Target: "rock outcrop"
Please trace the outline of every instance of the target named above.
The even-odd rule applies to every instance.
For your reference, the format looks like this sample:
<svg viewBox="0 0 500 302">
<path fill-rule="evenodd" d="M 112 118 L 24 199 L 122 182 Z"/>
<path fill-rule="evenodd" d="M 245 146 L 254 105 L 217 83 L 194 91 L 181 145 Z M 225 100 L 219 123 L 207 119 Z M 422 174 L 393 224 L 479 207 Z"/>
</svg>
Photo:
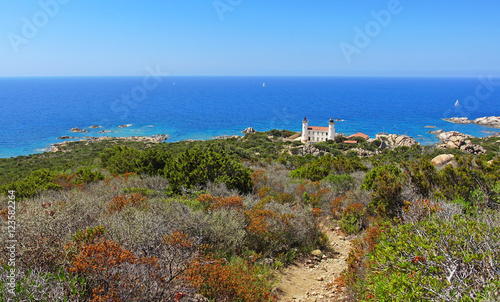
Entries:
<svg viewBox="0 0 500 302">
<path fill-rule="evenodd" d="M 486 153 L 486 150 L 481 146 L 472 144 L 470 139 L 474 137 L 473 136 L 461 133 L 456 131 L 452 131 L 446 132 L 442 130 L 438 130 L 429 132 L 435 134 L 442 143 L 437 145 L 438 148 L 446 148 L 459 149 L 466 152 L 473 154 L 479 154 Z"/>
<path fill-rule="evenodd" d="M 468 118 L 464 117 L 456 117 L 445 119 L 444 120 L 449 122 L 461 124 L 475 124 L 480 125 L 497 128 L 500 128 L 500 116 L 492 116 L 490 117 L 484 117 L 478 118 L 474 120 L 469 120 Z"/>
<path fill-rule="evenodd" d="M 75 128 L 70 129 L 70 132 L 81 133 L 86 133 L 89 132 L 85 129 L 80 129 L 79 127 L 75 127 Z"/>
<path fill-rule="evenodd" d="M 303 156 L 309 154 L 313 155 L 314 156 L 318 156 L 322 153 L 320 152 L 325 152 L 313 146 L 315 145 L 311 144 L 306 144 L 301 146 L 300 146 L 296 149 L 298 150 L 298 154 Z"/>
<path fill-rule="evenodd" d="M 234 138 L 239 139 L 243 137 L 236 135 L 222 135 L 218 136 L 212 137 L 212 139 L 220 139 L 224 140 L 225 139 Z"/>
<path fill-rule="evenodd" d="M 484 117 L 475 119 L 474 122 L 475 124 L 482 125 L 490 127 L 500 128 L 500 116 L 494 117 L 496 116 L 492 116 L 490 117 Z"/>
<path fill-rule="evenodd" d="M 126 124 L 118 126 L 118 128 L 127 128 L 132 126 L 132 124 Z"/>
<path fill-rule="evenodd" d="M 65 136 L 58 137 L 57 139 L 65 140 L 68 139 L 72 139 L 75 137 L 73 136 L 63 135 Z"/>
<path fill-rule="evenodd" d="M 353 151 L 357 152 L 358 157 L 370 157 L 375 155 L 380 154 L 383 152 L 379 150 L 373 151 L 365 150 L 361 148 L 354 148 L 349 150 L 349 151 Z"/>
<path fill-rule="evenodd" d="M 413 138 L 405 135 L 389 134 L 377 134 L 375 139 L 382 141 L 382 143 L 380 147 L 382 149 L 388 148 L 393 149 L 399 147 L 411 147 L 415 145 L 419 145 L 419 143 Z"/>
<path fill-rule="evenodd" d="M 444 120 L 452 123 L 461 124 L 472 124 L 473 122 L 474 121 L 470 120 L 466 117 L 454 117 L 445 119 Z"/>
<path fill-rule="evenodd" d="M 91 125 L 89 128 L 93 129 L 100 128 L 103 126 L 95 125 Z"/>
<path fill-rule="evenodd" d="M 439 167 L 445 166 L 446 165 L 451 164 L 455 157 L 453 154 L 441 154 L 432 159 L 431 162 L 434 166 Z"/>
<path fill-rule="evenodd" d="M 245 134 L 250 133 L 255 133 L 257 132 L 253 127 L 250 127 L 246 128 L 246 129 L 241 132 Z"/>
<path fill-rule="evenodd" d="M 435 134 L 438 139 L 443 143 L 447 143 L 451 141 L 457 141 L 469 139 L 473 138 L 473 136 L 455 131 L 450 131 L 446 132 L 442 130 L 438 130 L 434 131 L 430 131 L 429 133 Z M 454 148 L 454 146 L 450 144 L 450 148 Z"/>
</svg>

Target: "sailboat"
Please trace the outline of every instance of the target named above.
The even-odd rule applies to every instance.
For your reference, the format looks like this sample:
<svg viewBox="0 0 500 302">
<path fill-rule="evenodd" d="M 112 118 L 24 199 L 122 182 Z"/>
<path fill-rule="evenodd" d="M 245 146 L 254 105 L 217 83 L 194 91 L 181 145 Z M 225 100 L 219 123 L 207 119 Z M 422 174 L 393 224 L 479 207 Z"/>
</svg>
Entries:
<svg viewBox="0 0 500 302">
<path fill-rule="evenodd" d="M 459 105 L 459 101 L 458 99 L 455 103 L 455 106 L 457 107 L 461 106 Z"/>
<path fill-rule="evenodd" d="M 266 87 L 265 81 L 262 85 L 262 87 Z"/>
</svg>

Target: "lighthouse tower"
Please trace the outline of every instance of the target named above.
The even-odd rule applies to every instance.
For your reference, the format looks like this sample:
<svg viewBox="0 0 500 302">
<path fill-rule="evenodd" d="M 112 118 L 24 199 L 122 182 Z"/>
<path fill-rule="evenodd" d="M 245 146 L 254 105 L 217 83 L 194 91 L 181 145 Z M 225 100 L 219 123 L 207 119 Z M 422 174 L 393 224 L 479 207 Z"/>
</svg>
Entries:
<svg viewBox="0 0 500 302">
<path fill-rule="evenodd" d="M 301 122 L 303 123 L 302 130 L 302 142 L 308 142 L 308 121 L 306 117 L 303 118 L 305 119 Z"/>
<path fill-rule="evenodd" d="M 333 118 L 330 118 L 329 125 L 328 136 L 328 140 L 334 140 L 335 138 L 335 122 Z"/>
</svg>

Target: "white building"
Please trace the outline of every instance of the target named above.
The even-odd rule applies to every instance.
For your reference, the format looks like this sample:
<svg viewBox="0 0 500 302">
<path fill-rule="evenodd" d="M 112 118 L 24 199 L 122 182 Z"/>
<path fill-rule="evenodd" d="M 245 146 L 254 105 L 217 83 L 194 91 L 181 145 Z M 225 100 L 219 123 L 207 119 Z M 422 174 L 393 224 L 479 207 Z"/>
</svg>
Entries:
<svg viewBox="0 0 500 302">
<path fill-rule="evenodd" d="M 330 140 L 334 140 L 336 134 L 335 131 L 335 122 L 333 118 L 330 118 L 329 125 L 328 127 L 308 126 L 308 122 L 307 118 L 304 118 L 303 123 L 302 130 L 302 134 L 301 141 L 305 143 L 306 142 L 320 142 Z"/>
</svg>

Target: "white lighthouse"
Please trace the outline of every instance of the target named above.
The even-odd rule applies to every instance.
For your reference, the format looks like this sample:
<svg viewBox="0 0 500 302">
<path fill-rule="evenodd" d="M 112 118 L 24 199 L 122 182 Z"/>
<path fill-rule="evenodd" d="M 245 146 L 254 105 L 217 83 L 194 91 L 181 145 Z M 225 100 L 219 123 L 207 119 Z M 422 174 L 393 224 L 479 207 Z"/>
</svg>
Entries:
<svg viewBox="0 0 500 302">
<path fill-rule="evenodd" d="M 334 140 L 335 138 L 335 122 L 333 118 L 330 118 L 329 123 L 328 136 L 328 140 Z"/>
<path fill-rule="evenodd" d="M 302 128 L 302 142 L 306 143 L 309 139 L 308 134 L 308 121 L 306 117 L 303 118 L 305 119 L 301 122 L 303 123 Z"/>
<path fill-rule="evenodd" d="M 332 118 L 330 118 L 328 127 L 310 126 L 309 127 L 307 118 L 304 118 L 302 128 L 302 134 L 300 139 L 303 143 L 307 143 L 307 142 L 311 143 L 322 142 L 329 140 L 334 140 L 336 135 L 335 128 L 335 120 Z"/>
</svg>

